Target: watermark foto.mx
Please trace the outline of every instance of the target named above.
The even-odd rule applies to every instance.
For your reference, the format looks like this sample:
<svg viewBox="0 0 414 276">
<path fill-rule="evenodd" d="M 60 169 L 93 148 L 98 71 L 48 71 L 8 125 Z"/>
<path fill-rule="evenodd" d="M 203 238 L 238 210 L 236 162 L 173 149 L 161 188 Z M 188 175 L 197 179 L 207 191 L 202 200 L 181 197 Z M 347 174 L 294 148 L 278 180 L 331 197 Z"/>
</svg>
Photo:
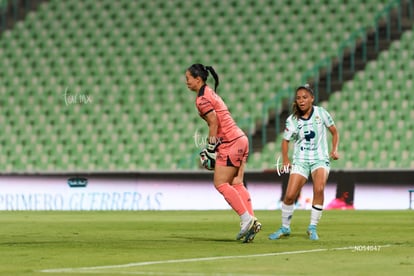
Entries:
<svg viewBox="0 0 414 276">
<path fill-rule="evenodd" d="M 67 86 L 64 93 L 65 104 L 68 106 L 68 105 L 79 104 L 91 104 L 93 101 L 93 97 L 87 94 L 82 94 L 78 93 L 74 94 L 69 93 L 68 88 Z"/>
<path fill-rule="evenodd" d="M 195 145 L 197 148 L 206 147 L 208 143 L 208 136 L 202 136 L 199 132 L 197 128 L 193 136 Z M 219 145 L 221 143 L 221 139 L 219 138 L 217 138 L 216 145 Z"/>
<path fill-rule="evenodd" d="M 275 163 L 277 173 L 280 177 L 282 174 L 286 174 L 290 172 L 290 165 L 284 165 L 281 163 L 280 162 L 280 157 L 279 155 L 276 161 L 276 165 Z"/>
</svg>

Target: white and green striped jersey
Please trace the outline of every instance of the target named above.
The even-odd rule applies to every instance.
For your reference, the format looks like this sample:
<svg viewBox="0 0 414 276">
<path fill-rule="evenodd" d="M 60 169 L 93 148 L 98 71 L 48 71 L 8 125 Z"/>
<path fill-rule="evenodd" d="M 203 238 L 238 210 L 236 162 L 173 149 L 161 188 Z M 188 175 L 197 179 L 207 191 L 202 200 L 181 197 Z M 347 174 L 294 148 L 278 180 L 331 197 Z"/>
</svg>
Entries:
<svg viewBox="0 0 414 276">
<path fill-rule="evenodd" d="M 323 107 L 313 106 L 313 109 L 309 118 L 305 119 L 301 118 L 297 119 L 293 114 L 288 117 L 286 121 L 286 125 L 283 136 L 284 139 L 290 141 L 294 141 L 294 145 L 293 160 L 309 162 L 309 161 L 328 160 L 329 158 L 329 152 L 327 140 L 327 128 L 335 124 L 331 116 Z"/>
</svg>

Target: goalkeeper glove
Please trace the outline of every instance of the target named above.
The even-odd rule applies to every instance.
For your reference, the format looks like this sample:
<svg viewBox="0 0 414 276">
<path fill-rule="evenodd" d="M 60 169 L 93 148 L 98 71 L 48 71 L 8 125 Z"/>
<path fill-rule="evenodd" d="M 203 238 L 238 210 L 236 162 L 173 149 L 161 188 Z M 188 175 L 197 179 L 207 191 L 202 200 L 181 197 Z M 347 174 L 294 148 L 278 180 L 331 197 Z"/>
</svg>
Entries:
<svg viewBox="0 0 414 276">
<path fill-rule="evenodd" d="M 217 145 L 215 144 L 208 144 L 207 147 L 200 152 L 200 157 L 201 165 L 208 170 L 214 170 L 215 166 L 216 156 L 215 149 L 216 151 Z"/>
<path fill-rule="evenodd" d="M 215 166 L 215 152 L 213 155 L 209 154 L 207 150 L 205 149 L 203 149 L 200 153 L 200 160 L 201 164 L 205 169 L 210 170 L 214 170 Z"/>
</svg>

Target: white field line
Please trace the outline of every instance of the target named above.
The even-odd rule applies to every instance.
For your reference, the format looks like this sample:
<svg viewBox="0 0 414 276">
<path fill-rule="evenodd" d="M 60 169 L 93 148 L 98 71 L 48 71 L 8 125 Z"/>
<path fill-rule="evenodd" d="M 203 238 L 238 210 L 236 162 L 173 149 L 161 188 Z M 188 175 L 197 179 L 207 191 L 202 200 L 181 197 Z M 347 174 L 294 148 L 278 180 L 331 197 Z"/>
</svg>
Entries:
<svg viewBox="0 0 414 276">
<path fill-rule="evenodd" d="M 291 251 L 271 253 L 259 254 L 247 255 L 225 256 L 210 257 L 198 258 L 180 259 L 168 260 L 155 261 L 141 262 L 122 264 L 118 265 L 98 266 L 89 267 L 69 268 L 61 268 L 40 270 L 40 272 L 47 273 L 80 273 L 95 272 L 105 270 L 125 268 L 145 266 L 164 264 L 181 263 L 200 262 L 220 260 L 233 259 L 260 257 L 278 256 L 285 255 L 303 254 L 327 251 L 350 250 L 355 250 L 356 246 L 349 246 L 351 247 L 333 248 L 324 248 L 307 250 Z M 381 248 L 385 247 L 389 247 L 392 245 L 380 245 Z"/>
</svg>

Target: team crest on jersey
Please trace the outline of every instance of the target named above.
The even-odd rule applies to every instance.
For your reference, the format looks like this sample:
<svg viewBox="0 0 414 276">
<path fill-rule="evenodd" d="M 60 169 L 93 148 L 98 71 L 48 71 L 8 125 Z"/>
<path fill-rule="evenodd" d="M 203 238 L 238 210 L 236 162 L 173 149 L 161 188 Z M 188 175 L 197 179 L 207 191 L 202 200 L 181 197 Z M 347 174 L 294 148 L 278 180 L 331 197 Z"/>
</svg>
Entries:
<svg viewBox="0 0 414 276">
<path fill-rule="evenodd" d="M 315 117 L 315 122 L 318 124 L 322 123 L 321 122 L 321 118 L 318 116 Z"/>
</svg>

